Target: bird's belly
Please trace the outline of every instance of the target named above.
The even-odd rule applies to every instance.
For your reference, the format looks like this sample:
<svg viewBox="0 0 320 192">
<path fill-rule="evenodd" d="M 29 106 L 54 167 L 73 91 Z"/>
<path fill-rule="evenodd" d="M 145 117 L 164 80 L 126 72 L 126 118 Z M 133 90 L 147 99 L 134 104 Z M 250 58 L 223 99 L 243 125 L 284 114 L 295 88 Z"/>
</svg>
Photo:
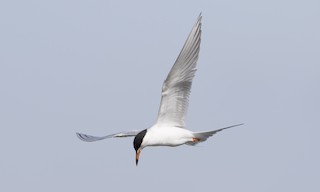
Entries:
<svg viewBox="0 0 320 192">
<path fill-rule="evenodd" d="M 149 141 L 148 145 L 151 146 L 173 146 L 171 147 L 182 145 L 186 143 L 191 141 L 193 136 L 191 132 L 188 130 L 180 128 L 171 128 L 169 129 L 163 129 L 152 131 L 152 134 L 149 140 Z"/>
</svg>

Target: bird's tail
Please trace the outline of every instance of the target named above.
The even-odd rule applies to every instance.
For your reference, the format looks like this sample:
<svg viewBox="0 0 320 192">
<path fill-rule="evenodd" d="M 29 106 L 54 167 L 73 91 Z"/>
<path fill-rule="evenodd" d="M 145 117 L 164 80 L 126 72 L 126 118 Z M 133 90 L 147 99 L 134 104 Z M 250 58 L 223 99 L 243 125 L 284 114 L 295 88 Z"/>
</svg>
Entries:
<svg viewBox="0 0 320 192">
<path fill-rule="evenodd" d="M 193 133 L 195 140 L 195 142 L 190 142 L 185 144 L 191 145 L 194 145 L 200 142 L 203 142 L 207 140 L 207 138 L 211 137 L 212 136 L 218 132 L 223 131 L 221 130 L 227 129 L 238 126 L 242 125 L 244 124 L 236 124 L 238 125 L 234 125 L 230 126 L 215 130 L 211 131 L 199 132 L 195 132 Z"/>
</svg>

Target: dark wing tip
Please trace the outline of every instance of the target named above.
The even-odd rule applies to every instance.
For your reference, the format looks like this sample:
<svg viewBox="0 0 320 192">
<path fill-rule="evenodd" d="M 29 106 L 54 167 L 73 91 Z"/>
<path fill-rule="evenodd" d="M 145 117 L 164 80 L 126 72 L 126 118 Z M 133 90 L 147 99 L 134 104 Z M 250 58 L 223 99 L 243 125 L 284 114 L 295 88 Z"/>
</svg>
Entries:
<svg viewBox="0 0 320 192">
<path fill-rule="evenodd" d="M 84 141 L 88 141 L 86 139 L 86 135 L 81 133 L 76 132 L 76 136 L 81 140 Z"/>
<path fill-rule="evenodd" d="M 81 140 L 87 142 L 91 142 L 99 140 L 102 140 L 100 139 L 102 138 L 93 136 L 80 133 L 76 132 L 77 137 Z"/>
</svg>

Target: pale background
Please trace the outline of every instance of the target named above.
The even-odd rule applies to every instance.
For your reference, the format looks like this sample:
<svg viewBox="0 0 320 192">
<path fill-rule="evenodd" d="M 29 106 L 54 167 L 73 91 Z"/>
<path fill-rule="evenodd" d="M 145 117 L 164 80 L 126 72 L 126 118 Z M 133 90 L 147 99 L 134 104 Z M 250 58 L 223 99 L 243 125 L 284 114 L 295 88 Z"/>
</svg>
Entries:
<svg viewBox="0 0 320 192">
<path fill-rule="evenodd" d="M 320 192 L 320 156 L 319 152 L 320 142 L 320 0 L 277 0 L 259 1 L 252 0 L 202 1 L 151 1 L 63 0 L 47 1 L 37 0 L 25 1 L 0 1 L 0 153 L 0 191 L 34 191 L 38 192 L 75 191 L 79 192 L 96 191 L 229 191 L 260 192 L 281 191 L 299 192 L 303 191 Z M 194 81 L 186 126 L 195 131 L 215 129 L 243 122 L 245 126 L 224 131 L 196 147 L 184 146 L 176 148 L 147 148 L 142 152 L 139 166 L 135 167 L 135 152 L 132 145 L 133 138 L 107 140 L 86 144 L 75 137 L 77 131 L 95 135 L 101 135 L 127 130 L 148 128 L 155 121 L 160 99 L 161 85 L 175 60 L 200 11 L 203 16 L 202 40 L 198 70 Z"/>
</svg>

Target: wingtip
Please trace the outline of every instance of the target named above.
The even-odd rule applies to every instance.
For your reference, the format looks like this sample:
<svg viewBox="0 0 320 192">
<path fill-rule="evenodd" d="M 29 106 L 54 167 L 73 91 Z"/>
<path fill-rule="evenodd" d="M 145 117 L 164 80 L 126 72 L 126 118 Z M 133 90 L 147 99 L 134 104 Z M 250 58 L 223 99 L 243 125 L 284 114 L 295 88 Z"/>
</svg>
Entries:
<svg viewBox="0 0 320 192">
<path fill-rule="evenodd" d="M 244 123 L 240 123 L 242 124 L 238 124 L 226 127 L 222 128 L 221 130 L 227 129 L 239 126 L 244 125 Z"/>
<path fill-rule="evenodd" d="M 77 138 L 83 141 L 85 140 L 81 137 L 82 134 L 78 132 L 76 132 L 76 134 Z"/>
<path fill-rule="evenodd" d="M 201 21 L 202 17 L 202 13 L 201 11 L 198 17 L 198 20 Z"/>
<path fill-rule="evenodd" d="M 230 128 L 233 127 L 244 125 L 244 123 L 239 123 L 241 124 L 238 124 L 230 126 Z"/>
<path fill-rule="evenodd" d="M 76 132 L 76 135 L 78 138 L 79 139 L 86 142 L 90 142 L 92 141 L 88 140 L 88 135 L 81 133 Z"/>
</svg>

